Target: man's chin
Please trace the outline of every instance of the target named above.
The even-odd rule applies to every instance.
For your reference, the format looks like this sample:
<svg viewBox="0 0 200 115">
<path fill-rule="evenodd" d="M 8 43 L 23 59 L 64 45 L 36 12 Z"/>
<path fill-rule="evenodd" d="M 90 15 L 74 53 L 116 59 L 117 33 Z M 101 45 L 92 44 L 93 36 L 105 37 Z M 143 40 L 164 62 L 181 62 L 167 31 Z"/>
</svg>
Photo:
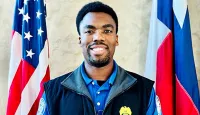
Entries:
<svg viewBox="0 0 200 115">
<path fill-rule="evenodd" d="M 103 67 L 109 64 L 110 60 L 109 62 L 109 58 L 105 58 L 103 59 L 93 59 L 89 60 L 90 64 L 93 66 L 98 68 Z"/>
</svg>

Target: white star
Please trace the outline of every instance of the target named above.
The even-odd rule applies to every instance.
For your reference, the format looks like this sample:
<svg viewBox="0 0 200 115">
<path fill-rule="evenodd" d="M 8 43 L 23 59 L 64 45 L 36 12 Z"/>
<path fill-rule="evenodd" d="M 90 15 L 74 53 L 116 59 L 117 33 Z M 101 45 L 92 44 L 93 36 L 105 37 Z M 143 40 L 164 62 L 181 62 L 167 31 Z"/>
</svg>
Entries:
<svg viewBox="0 0 200 115">
<path fill-rule="evenodd" d="M 34 36 L 30 35 L 30 31 L 27 33 L 23 32 L 25 33 L 25 37 L 23 38 L 27 38 L 30 42 L 30 38 Z"/>
<path fill-rule="evenodd" d="M 46 0 L 44 0 L 44 7 L 46 4 Z"/>
<path fill-rule="evenodd" d="M 30 0 L 24 0 L 24 4 L 27 5 L 27 2 Z"/>
<path fill-rule="evenodd" d="M 19 9 L 19 14 L 22 14 L 23 16 L 24 10 L 22 6 L 21 10 L 19 7 L 18 11 Z"/>
<path fill-rule="evenodd" d="M 23 15 L 23 22 L 25 19 L 28 24 L 28 20 L 31 18 L 28 16 L 28 12 L 26 15 Z"/>
<path fill-rule="evenodd" d="M 44 32 L 41 28 L 41 26 L 38 30 L 38 35 L 42 36 L 40 35 Z"/>
<path fill-rule="evenodd" d="M 32 52 L 32 49 L 29 50 L 31 51 L 26 50 L 27 54 L 27 58 L 29 56 L 32 60 L 32 57 L 35 53 Z"/>
<path fill-rule="evenodd" d="M 40 15 L 42 14 L 38 9 L 38 12 L 36 12 L 38 20 L 39 18 L 40 20 Z"/>
</svg>

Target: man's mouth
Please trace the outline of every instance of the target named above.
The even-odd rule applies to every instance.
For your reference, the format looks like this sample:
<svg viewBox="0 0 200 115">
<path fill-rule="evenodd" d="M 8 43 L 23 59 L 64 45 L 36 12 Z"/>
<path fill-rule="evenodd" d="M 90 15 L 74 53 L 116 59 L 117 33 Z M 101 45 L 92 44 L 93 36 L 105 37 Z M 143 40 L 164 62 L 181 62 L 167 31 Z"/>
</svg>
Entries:
<svg viewBox="0 0 200 115">
<path fill-rule="evenodd" d="M 94 45 L 90 47 L 90 53 L 93 55 L 97 56 L 102 55 L 107 52 L 107 48 L 108 50 L 107 46 L 103 45 Z"/>
<path fill-rule="evenodd" d="M 105 49 L 103 48 L 94 48 L 91 50 L 98 52 L 96 51 L 101 51 Z"/>
</svg>

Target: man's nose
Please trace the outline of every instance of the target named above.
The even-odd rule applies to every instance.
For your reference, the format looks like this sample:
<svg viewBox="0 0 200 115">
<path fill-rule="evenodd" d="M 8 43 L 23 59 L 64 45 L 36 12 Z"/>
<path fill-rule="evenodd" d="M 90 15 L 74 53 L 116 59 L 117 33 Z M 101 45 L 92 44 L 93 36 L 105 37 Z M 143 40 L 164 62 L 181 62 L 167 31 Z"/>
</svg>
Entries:
<svg viewBox="0 0 200 115">
<path fill-rule="evenodd" d="M 101 31 L 96 31 L 93 37 L 93 41 L 104 41 L 105 39 L 105 37 Z"/>
</svg>

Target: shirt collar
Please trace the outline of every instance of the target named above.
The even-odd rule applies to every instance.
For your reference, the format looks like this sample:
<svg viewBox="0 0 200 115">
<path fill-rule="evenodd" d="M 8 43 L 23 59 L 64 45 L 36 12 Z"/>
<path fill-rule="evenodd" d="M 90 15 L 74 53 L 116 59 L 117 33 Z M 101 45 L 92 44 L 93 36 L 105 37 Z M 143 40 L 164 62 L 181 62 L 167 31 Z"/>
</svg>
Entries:
<svg viewBox="0 0 200 115">
<path fill-rule="evenodd" d="M 113 66 L 114 66 L 113 69 L 112 73 L 109 78 L 109 84 L 113 85 L 115 79 L 117 75 L 117 70 L 118 66 L 114 60 L 113 63 L 114 61 Z"/>
<path fill-rule="evenodd" d="M 86 84 L 87 85 L 92 82 L 92 78 L 91 80 L 87 75 L 85 71 L 84 62 L 81 64 L 81 74 Z"/>
<path fill-rule="evenodd" d="M 84 61 L 81 65 L 81 74 L 86 84 L 86 85 L 90 84 L 93 80 L 89 78 L 87 74 L 86 73 L 84 65 Z M 112 73 L 109 78 L 108 81 L 109 79 L 109 84 L 113 85 L 114 82 L 117 74 L 117 70 L 118 66 L 114 60 L 113 63 L 114 61 L 113 65 L 114 67 Z"/>
</svg>

